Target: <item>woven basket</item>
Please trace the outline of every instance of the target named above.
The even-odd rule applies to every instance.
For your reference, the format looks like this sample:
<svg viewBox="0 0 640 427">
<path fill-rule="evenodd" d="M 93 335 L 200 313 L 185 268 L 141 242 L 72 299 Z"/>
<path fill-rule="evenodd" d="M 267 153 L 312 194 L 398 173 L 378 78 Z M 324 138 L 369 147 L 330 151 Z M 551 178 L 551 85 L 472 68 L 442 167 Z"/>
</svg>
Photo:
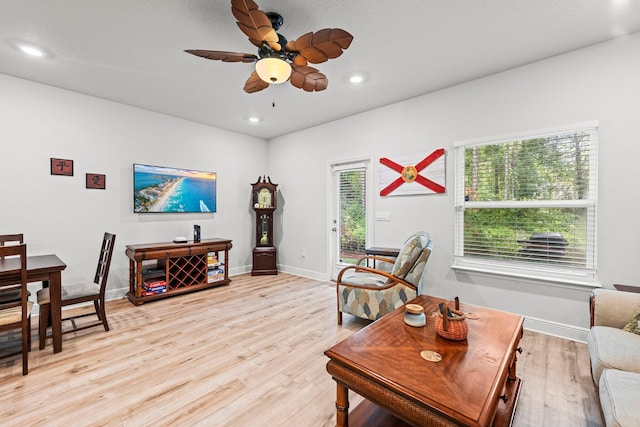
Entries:
<svg viewBox="0 0 640 427">
<path fill-rule="evenodd" d="M 468 328 L 465 314 L 459 310 L 459 301 L 458 297 L 455 297 L 455 308 L 450 308 L 449 305 L 450 301 L 440 304 L 440 310 L 435 318 L 436 331 L 438 335 L 446 339 L 453 340 L 464 340 L 467 338 Z M 443 313 L 450 313 L 446 316 L 443 316 Z"/>
</svg>

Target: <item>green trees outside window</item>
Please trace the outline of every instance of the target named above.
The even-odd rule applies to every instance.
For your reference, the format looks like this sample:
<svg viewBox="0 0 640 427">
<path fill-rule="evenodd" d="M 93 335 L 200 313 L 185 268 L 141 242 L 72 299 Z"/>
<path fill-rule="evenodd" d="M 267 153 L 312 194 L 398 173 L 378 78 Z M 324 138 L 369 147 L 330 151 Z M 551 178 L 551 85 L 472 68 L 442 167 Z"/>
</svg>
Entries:
<svg viewBox="0 0 640 427">
<path fill-rule="evenodd" d="M 341 172 L 339 176 L 340 196 L 339 195 L 340 261 L 346 263 L 354 264 L 360 257 L 364 256 L 366 241 L 366 169 L 354 169 Z"/>
<path fill-rule="evenodd" d="M 457 191 L 463 193 L 457 198 L 458 228 L 456 256 L 504 262 L 514 265 L 525 263 L 541 263 L 573 269 L 595 269 L 595 238 L 596 172 L 595 127 L 528 138 L 520 138 L 497 142 L 463 145 L 457 148 L 465 164 L 458 163 Z"/>
</svg>

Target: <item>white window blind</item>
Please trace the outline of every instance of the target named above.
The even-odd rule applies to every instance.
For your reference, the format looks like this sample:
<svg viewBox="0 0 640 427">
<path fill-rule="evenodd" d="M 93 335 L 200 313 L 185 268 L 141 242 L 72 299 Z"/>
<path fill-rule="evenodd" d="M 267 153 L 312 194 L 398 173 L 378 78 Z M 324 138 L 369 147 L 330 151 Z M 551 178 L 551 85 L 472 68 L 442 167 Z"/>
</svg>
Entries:
<svg viewBox="0 0 640 427">
<path fill-rule="evenodd" d="M 353 263 L 358 259 L 364 255 L 366 240 L 366 167 L 353 167 L 352 169 L 348 169 L 337 171 L 338 176 L 339 208 L 339 258 L 340 262 Z"/>
<path fill-rule="evenodd" d="M 456 143 L 456 196 L 455 263 L 459 265 L 472 264 L 477 266 L 496 267 L 537 276 L 554 275 L 568 275 L 594 278 L 597 269 L 596 248 L 597 168 L 597 123 L 587 123 L 568 127 L 498 138 Z"/>
</svg>

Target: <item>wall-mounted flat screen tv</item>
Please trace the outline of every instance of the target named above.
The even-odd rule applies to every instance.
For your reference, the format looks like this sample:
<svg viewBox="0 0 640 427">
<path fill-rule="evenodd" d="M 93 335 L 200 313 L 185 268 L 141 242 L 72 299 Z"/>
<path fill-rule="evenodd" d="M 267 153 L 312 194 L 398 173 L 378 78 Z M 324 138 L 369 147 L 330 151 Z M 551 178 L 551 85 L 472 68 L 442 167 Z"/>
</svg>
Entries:
<svg viewBox="0 0 640 427">
<path fill-rule="evenodd" d="M 134 203 L 134 213 L 158 212 L 163 213 L 173 213 L 216 212 L 216 193 L 217 173 L 185 169 L 138 164 L 133 164 Z"/>
</svg>

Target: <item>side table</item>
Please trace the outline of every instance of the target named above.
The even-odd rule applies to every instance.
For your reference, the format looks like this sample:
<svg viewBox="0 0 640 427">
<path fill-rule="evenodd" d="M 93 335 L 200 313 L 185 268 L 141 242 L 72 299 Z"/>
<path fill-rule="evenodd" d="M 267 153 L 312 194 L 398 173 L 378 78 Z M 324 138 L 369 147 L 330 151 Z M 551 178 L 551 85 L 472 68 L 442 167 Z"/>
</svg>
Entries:
<svg viewBox="0 0 640 427">
<path fill-rule="evenodd" d="M 400 248 L 378 247 L 370 247 L 365 249 L 365 255 L 369 256 L 370 255 L 376 256 L 397 257 L 399 254 Z M 373 261 L 373 268 L 375 268 L 375 258 Z M 367 265 L 368 267 L 368 260 Z"/>
<path fill-rule="evenodd" d="M 625 285 L 619 284 L 613 284 L 614 288 L 619 291 L 631 292 L 636 293 L 640 293 L 640 287 L 636 286 Z"/>
</svg>

